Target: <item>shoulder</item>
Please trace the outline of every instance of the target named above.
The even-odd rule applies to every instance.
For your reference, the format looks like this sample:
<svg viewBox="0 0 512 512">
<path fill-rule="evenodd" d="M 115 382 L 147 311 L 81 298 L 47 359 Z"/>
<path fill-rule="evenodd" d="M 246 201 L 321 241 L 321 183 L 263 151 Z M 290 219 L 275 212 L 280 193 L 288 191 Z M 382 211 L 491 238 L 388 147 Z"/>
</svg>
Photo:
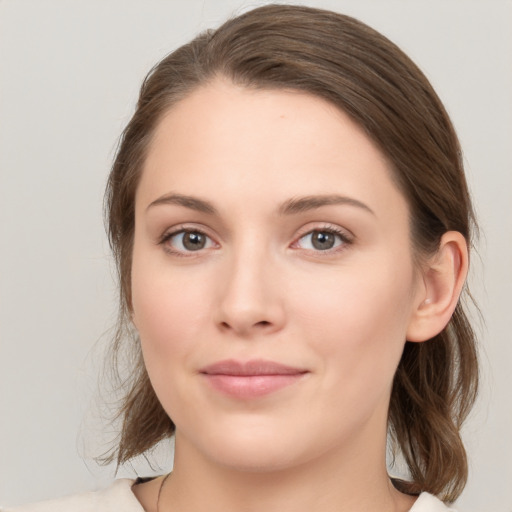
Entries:
<svg viewBox="0 0 512 512">
<path fill-rule="evenodd" d="M 456 510 L 447 506 L 440 500 L 436 497 L 428 493 L 424 492 L 420 494 L 420 495 L 413 506 L 410 510 L 410 512 L 456 512 Z"/>
<path fill-rule="evenodd" d="M 114 512 L 121 510 L 124 512 L 145 512 L 131 490 L 134 480 L 128 479 L 118 479 L 111 486 L 101 491 L 78 494 L 58 499 L 12 508 L 0 508 L 0 512 Z"/>
</svg>

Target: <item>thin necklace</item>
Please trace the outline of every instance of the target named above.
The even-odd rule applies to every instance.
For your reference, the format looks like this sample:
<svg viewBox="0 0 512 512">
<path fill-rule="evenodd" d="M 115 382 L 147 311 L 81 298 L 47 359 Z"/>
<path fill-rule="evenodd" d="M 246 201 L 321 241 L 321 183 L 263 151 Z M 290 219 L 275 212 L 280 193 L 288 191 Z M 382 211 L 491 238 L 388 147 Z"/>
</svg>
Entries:
<svg viewBox="0 0 512 512">
<path fill-rule="evenodd" d="M 159 512 L 160 499 L 161 497 L 162 491 L 166 482 L 170 476 L 171 474 L 171 472 L 164 477 L 160 486 L 157 498 L 156 511 L 157 512 Z"/>
</svg>

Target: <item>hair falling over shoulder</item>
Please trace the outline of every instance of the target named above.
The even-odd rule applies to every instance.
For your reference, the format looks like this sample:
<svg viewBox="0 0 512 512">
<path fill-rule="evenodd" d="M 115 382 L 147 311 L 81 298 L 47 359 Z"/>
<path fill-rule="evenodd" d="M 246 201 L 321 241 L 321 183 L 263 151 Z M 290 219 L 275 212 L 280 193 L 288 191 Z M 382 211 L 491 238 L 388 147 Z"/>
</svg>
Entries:
<svg viewBox="0 0 512 512">
<path fill-rule="evenodd" d="M 134 224 L 135 193 L 149 142 L 160 119 L 170 107 L 196 88 L 220 75 L 247 88 L 300 90 L 321 97 L 348 114 L 362 127 L 387 157 L 393 170 L 393 177 L 408 202 L 411 214 L 412 243 L 419 258 L 435 251 L 443 234 L 450 230 L 461 232 L 470 246 L 476 225 L 464 172 L 458 139 L 444 107 L 424 75 L 402 51 L 385 37 L 354 18 L 328 11 L 289 5 L 266 5 L 229 20 L 216 30 L 206 32 L 167 56 L 150 71 L 142 86 L 136 110 L 122 135 L 107 187 L 105 200 L 106 220 L 110 242 L 116 260 L 120 285 L 120 312 L 118 330 L 111 350 L 119 363 L 131 339 L 133 357 L 128 366 L 125 393 L 118 414 L 122 427 L 118 446 L 102 460 L 122 463 L 147 452 L 158 442 L 173 435 L 174 426 L 157 399 L 146 372 L 136 336 L 130 333 L 131 290 L 130 277 Z M 425 343 L 407 343 L 395 376 L 389 412 L 389 430 L 396 452 L 402 454 L 410 471 L 410 481 L 399 483 L 402 491 L 415 494 L 426 490 L 449 502 L 459 497 L 467 479 L 467 460 L 460 434 L 461 427 L 475 400 L 478 384 L 476 340 L 466 310 L 470 292 L 466 290 L 450 322 L 440 334 Z"/>
</svg>

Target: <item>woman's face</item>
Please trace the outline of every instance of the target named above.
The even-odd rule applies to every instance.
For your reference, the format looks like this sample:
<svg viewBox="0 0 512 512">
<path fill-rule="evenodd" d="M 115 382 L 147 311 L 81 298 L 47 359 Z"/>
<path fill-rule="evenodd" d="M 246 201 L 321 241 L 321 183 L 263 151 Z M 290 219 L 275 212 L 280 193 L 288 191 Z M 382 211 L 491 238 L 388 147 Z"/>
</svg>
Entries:
<svg viewBox="0 0 512 512">
<path fill-rule="evenodd" d="M 413 266 L 407 203 L 392 181 L 386 159 L 351 118 L 319 98 L 301 92 L 250 90 L 219 80 L 196 91 L 173 107 L 162 120 L 151 144 L 136 196 L 136 222 L 132 272 L 133 320 L 139 332 L 147 370 L 159 399 L 176 426 L 177 449 L 229 467 L 251 469 L 282 468 L 331 454 L 370 453 L 385 446 L 388 403 L 394 373 L 400 358 L 412 316 L 421 298 L 421 277 Z"/>
</svg>

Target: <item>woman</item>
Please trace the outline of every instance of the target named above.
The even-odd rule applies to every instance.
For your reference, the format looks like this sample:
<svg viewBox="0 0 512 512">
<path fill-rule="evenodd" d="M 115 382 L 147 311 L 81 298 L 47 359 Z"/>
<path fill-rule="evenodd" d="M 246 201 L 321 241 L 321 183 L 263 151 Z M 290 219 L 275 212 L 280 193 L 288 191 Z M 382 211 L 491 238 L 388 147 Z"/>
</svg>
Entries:
<svg viewBox="0 0 512 512">
<path fill-rule="evenodd" d="M 331 12 L 291 6 L 267 6 L 245 13 L 173 52 L 151 71 L 142 87 L 137 110 L 126 128 L 111 172 L 107 192 L 108 231 L 119 268 L 121 311 L 116 350 L 129 329 L 136 328 L 138 357 L 120 414 L 123 424 L 119 446 L 111 456 L 121 464 L 175 435 L 175 460 L 172 474 L 147 481 L 119 480 L 107 491 L 31 506 L 25 510 L 70 510 L 181 511 L 212 510 L 421 511 L 442 510 L 460 494 L 467 478 L 466 455 L 458 432 L 477 394 L 477 368 L 474 337 L 460 298 L 467 272 L 474 220 L 456 136 L 445 110 L 423 74 L 395 45 L 359 21 Z M 389 479 L 386 463 L 387 438 L 395 454 L 403 456 L 410 473 L 407 480 Z"/>
</svg>

